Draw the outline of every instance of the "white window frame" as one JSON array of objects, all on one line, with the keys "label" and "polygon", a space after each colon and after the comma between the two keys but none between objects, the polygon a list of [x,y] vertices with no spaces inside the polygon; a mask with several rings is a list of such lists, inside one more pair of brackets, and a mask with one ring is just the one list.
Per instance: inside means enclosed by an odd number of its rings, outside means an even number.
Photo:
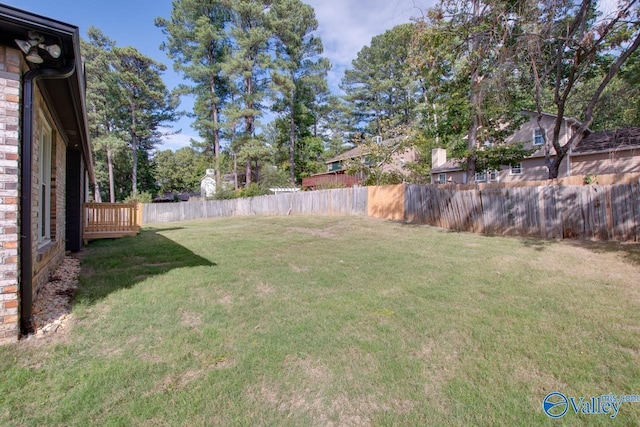
[{"label": "white window frame", "polygon": [[[539,146],[544,145],[544,130],[542,130],[539,128],[535,128],[533,131],[533,145],[535,146]],[[539,143],[535,142],[537,141],[538,132],[540,135],[540,141]]]},{"label": "white window frame", "polygon": [[475,173],[475,181],[478,182],[486,182],[487,180],[487,175],[486,170],[485,172],[477,173]]},{"label": "white window frame", "polygon": [[499,174],[497,170],[493,170],[489,172],[488,177],[490,182],[498,182],[499,178]]},{"label": "white window frame", "polygon": [[445,184],[446,182],[446,173],[439,173],[437,183],[440,184]]},{"label": "white window frame", "polygon": [[52,131],[43,114],[40,114],[39,157],[39,163],[40,167],[39,172],[38,203],[38,243],[41,247],[51,241],[51,189],[52,155],[52,140],[53,136]]},{"label": "white window frame", "polygon": [[522,162],[521,164],[520,162],[518,166],[511,166],[510,169],[510,175],[521,175],[523,170]]}]

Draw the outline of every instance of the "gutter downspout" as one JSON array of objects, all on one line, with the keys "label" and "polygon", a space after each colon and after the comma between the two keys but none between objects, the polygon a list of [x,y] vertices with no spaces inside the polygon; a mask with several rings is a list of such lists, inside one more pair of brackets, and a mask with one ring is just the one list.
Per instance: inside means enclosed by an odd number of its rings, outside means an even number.
[{"label": "gutter downspout", "polygon": [[33,69],[24,74],[22,88],[22,118],[21,129],[22,143],[20,191],[21,195],[20,202],[20,247],[19,251],[20,271],[19,291],[20,299],[20,322],[21,334],[28,334],[33,332],[32,316],[33,290],[32,277],[33,263],[32,254],[33,248],[31,215],[32,217],[32,187],[33,181],[32,176],[33,122],[34,86],[40,79],[66,79],[76,72],[75,61],[64,69]]}]

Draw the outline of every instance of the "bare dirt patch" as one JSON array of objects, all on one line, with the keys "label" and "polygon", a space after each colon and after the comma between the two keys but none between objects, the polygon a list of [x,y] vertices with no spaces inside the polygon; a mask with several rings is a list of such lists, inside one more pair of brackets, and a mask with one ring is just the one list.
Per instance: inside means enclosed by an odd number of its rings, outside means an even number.
[{"label": "bare dirt patch", "polygon": [[203,322],[201,318],[198,314],[191,312],[185,310],[185,311],[182,312],[181,317],[180,323],[185,326],[193,327],[197,327],[201,325],[202,325]]},{"label": "bare dirt patch", "polygon": [[269,284],[268,283],[260,282],[257,286],[256,288],[258,295],[262,296],[266,296],[273,293],[274,292],[274,288]]},{"label": "bare dirt patch", "polygon": [[232,295],[230,292],[226,292],[218,299],[218,303],[224,306],[228,309],[230,309],[233,301]]},{"label": "bare dirt patch", "polygon": [[289,268],[290,266],[291,270],[297,273],[305,272],[309,271],[309,268],[307,267],[301,267],[295,264],[291,263],[289,263]]},{"label": "bare dirt patch", "polygon": [[25,338],[28,340],[34,338],[38,339],[51,336],[57,333],[59,334],[68,330],[72,326],[73,318],[71,311],[73,296],[78,286],[78,279],[80,272],[80,260],[73,257],[67,256],[56,270],[51,275],[47,284],[42,287],[34,303],[32,320],[35,331],[35,333]]},{"label": "bare dirt patch", "polygon": [[294,232],[299,233],[308,234],[314,237],[327,238],[331,238],[336,237],[331,228],[319,229],[315,228],[295,227],[289,227],[286,229],[288,233]]}]

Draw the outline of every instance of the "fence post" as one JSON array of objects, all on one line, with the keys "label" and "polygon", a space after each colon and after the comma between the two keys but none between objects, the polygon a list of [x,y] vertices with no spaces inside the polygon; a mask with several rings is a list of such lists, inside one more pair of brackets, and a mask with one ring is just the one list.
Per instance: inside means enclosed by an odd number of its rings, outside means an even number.
[{"label": "fence post", "polygon": [[136,214],[135,219],[136,219],[135,224],[138,228],[138,229],[142,228],[143,220],[143,204],[139,202],[135,202],[134,210]]}]

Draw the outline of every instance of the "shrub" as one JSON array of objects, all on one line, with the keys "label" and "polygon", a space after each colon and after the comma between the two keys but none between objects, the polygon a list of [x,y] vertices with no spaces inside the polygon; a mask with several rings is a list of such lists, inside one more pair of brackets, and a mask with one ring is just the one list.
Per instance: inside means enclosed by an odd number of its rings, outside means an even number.
[{"label": "shrub", "polygon": [[153,199],[153,195],[150,192],[146,191],[137,194],[137,198],[134,198],[132,194],[125,198],[123,202],[126,203],[131,203],[135,202],[142,203],[152,203]]}]

